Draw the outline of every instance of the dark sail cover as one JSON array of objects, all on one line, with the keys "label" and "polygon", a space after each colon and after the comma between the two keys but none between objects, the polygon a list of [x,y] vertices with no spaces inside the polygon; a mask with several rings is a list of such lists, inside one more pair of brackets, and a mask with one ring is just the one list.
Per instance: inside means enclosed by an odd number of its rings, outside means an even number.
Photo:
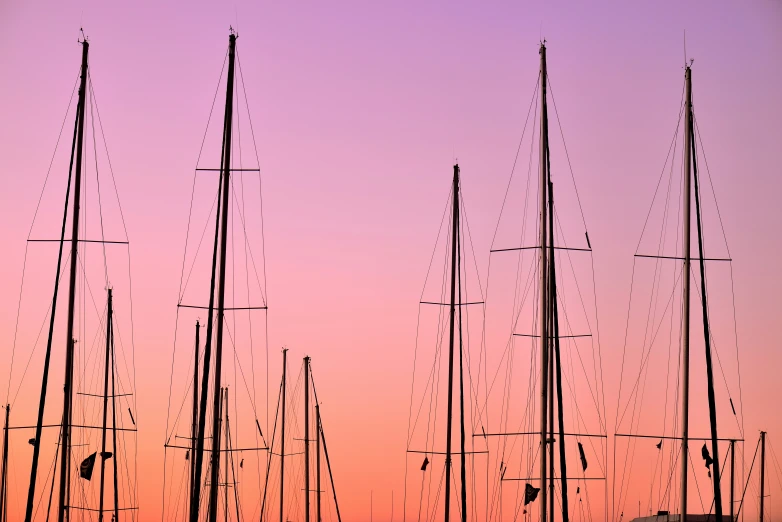
[{"label": "dark sail cover", "polygon": [[96,458],[97,452],[94,452],[85,459],[82,462],[80,466],[80,477],[90,481],[93,471]]},{"label": "dark sail cover", "polygon": [[531,484],[527,483],[525,486],[525,497],[524,504],[525,506],[530,503],[535,501],[541,488],[534,488]]},{"label": "dark sail cover", "polygon": [[578,441],[578,448],[582,465],[584,471],[586,471],[588,464],[587,462],[582,444]]}]

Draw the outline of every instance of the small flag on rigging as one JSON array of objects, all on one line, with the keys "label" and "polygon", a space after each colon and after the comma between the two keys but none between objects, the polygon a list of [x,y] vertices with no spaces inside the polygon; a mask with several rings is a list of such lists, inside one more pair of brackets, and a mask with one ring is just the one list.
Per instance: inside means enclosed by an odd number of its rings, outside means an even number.
[{"label": "small flag on rigging", "polygon": [[429,463],[429,459],[426,456],[421,467],[422,472],[423,471],[426,471],[426,469]]},{"label": "small flag on rigging", "polygon": [[524,504],[525,506],[532,502],[534,502],[536,499],[541,488],[535,488],[530,484],[526,482],[525,489],[525,495]]},{"label": "small flag on rigging", "polygon": [[705,461],[705,465],[708,469],[709,468],[713,462],[713,461],[712,457],[711,457],[706,444],[704,443],[703,447],[702,448],[702,456]]},{"label": "small flag on rigging", "polygon": [[583,469],[585,472],[588,466],[588,465],[583,448],[582,443],[578,442],[577,444]]},{"label": "small flag on rigging", "polygon": [[90,481],[93,471],[96,458],[97,452],[94,452],[82,461],[80,465],[80,477]]}]

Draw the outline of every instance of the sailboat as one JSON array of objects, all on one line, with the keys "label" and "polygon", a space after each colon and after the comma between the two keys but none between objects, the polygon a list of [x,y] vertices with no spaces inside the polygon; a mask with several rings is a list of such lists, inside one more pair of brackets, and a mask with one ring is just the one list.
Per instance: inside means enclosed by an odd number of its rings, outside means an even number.
[{"label": "sailboat", "polygon": [[[423,346],[423,338],[431,339],[435,347],[434,353],[416,348],[407,439],[404,506],[406,514],[413,509],[419,520],[451,520],[452,513],[462,521],[482,519],[484,490],[481,468],[485,468],[487,450],[484,439],[476,439],[471,435],[478,426],[487,426],[480,419],[478,397],[486,386],[469,371],[477,361],[477,375],[482,373],[480,361],[485,360],[484,344],[480,343],[480,354],[471,356],[470,328],[480,329],[482,313],[469,313],[468,308],[484,307],[483,297],[471,298],[470,285],[480,284],[478,277],[472,278],[478,267],[468,268],[469,234],[461,187],[461,171],[458,163],[453,166],[451,190],[435,248],[436,253],[443,237],[443,272],[439,283],[433,273],[434,252],[419,303],[419,326],[416,343]],[[447,382],[443,390],[440,377]],[[441,427],[444,414],[445,432]],[[437,292],[432,298],[430,292]]]},{"label": "sailboat", "polygon": [[[181,322],[195,324],[194,336],[184,335],[185,357],[178,365],[180,334],[176,334],[171,377],[173,386],[181,386],[181,392],[174,390],[171,396],[179,410],[169,409],[165,443],[164,520],[215,521],[219,518],[247,517],[246,509],[258,509],[258,494],[245,497],[243,491],[259,491],[264,458],[260,456],[268,450],[261,421],[265,409],[258,397],[255,377],[257,368],[255,346],[266,346],[266,289],[261,207],[260,202],[245,203],[253,193],[260,197],[260,170],[257,165],[245,168],[242,153],[242,130],[252,138],[253,160],[258,160],[251,120],[249,133],[239,125],[241,101],[249,112],[237,47],[238,34],[231,28],[224,66],[225,92],[219,166],[202,167],[196,163],[177,310],[177,333]],[[212,206],[199,237],[192,229],[199,218],[199,186]],[[200,256],[202,240],[213,223],[214,234],[209,256]],[[183,375],[174,370],[189,364],[190,370]],[[263,341],[256,340],[259,331]]]},{"label": "sailboat", "polygon": [[[288,401],[287,349],[283,349],[283,366],[277,410],[270,442],[270,455],[277,457],[274,471],[280,473],[276,480],[272,476],[272,457],[268,462],[265,482],[263,488],[260,521],[273,520],[271,492],[275,486],[279,487],[278,508],[279,521],[283,522],[295,514],[300,516],[302,509],[305,522],[322,521],[324,513],[336,515],[338,522],[342,520],[321,416],[320,407],[313,377],[310,356],[304,357],[301,375],[303,379],[302,400],[303,432],[302,437],[291,436],[286,413],[292,405]],[[323,499],[323,480],[324,476],[321,460],[324,456],[333,506],[330,511]],[[285,469],[286,458],[298,456],[303,455],[303,463],[294,461],[302,470],[286,474]],[[294,481],[295,490],[286,498],[286,484],[300,476],[304,477],[300,489]],[[286,452],[286,441],[303,445],[303,451]],[[299,488],[303,493],[303,505],[291,502],[291,498],[296,498]],[[315,462],[315,471],[311,470],[313,458]],[[315,480],[314,490],[311,483],[313,476]],[[311,500],[315,496],[314,509]],[[314,427],[314,441],[311,432]]]},{"label": "sailboat", "polygon": [[[289,415],[303,409],[288,402],[287,350],[282,351],[282,377],[276,410],[270,406],[266,278],[260,168],[237,44],[238,34],[231,28],[221,81],[225,77],[225,100],[220,141],[219,168],[200,167],[201,153],[195,170],[191,205],[177,310],[177,328],[172,365],[172,400],[164,445],[166,452],[163,520],[215,521],[219,520],[270,519],[272,494],[279,495],[279,520],[304,512],[306,521],[313,514],[321,521],[321,456],[325,456],[333,500],[322,511],[340,517],[323,426],[308,357],[304,359],[301,376],[304,380],[303,437],[297,433],[300,423]],[[304,499],[299,503],[301,487],[289,487],[294,474],[286,473],[285,466],[304,466]],[[255,164],[247,167],[243,159],[243,139],[250,140]],[[214,238],[207,255],[200,255],[203,238],[211,228]],[[255,380],[265,364],[266,390],[259,390]],[[303,444],[303,451],[286,452],[286,444]],[[178,332],[180,323],[184,324],[185,335]],[[198,213],[200,208],[210,210],[205,216]],[[273,478],[279,463],[279,481]],[[257,354],[257,347],[262,346],[265,353]],[[315,473],[309,468],[314,459]],[[248,121],[249,129],[239,124]],[[309,483],[314,477],[315,489]]]},{"label": "sailboat", "polygon": [[[683,99],[676,131],[663,173],[670,162],[669,179],[664,201],[661,232],[655,237],[657,252],[639,251],[644,243],[643,233],[635,258],[642,262],[653,262],[653,282],[641,345],[640,367],[625,404],[618,401],[616,445],[628,442],[614,462],[615,520],[626,519],[624,510],[633,484],[636,452],[655,463],[651,480],[646,479],[648,514],[639,513],[634,521],[731,521],[736,520],[738,501],[735,497],[736,447],[744,442],[740,403],[734,403],[732,389],[721,362],[722,383],[715,380],[716,339],[723,339],[724,325],[714,325],[709,300],[717,292],[715,283],[707,281],[706,267],[709,262],[731,263],[730,257],[707,257],[704,246],[705,228],[704,205],[706,197],[700,160],[703,154],[693,107],[692,65],[685,63]],[[643,414],[649,408],[643,400],[649,374],[658,392],[651,398],[663,401],[664,418],[661,431],[659,419],[647,421]],[[682,177],[679,182],[674,175],[675,144],[683,118]],[[681,186],[680,221],[668,216],[667,204],[675,197],[675,185]],[[719,430],[717,421],[731,411],[738,430],[726,439],[724,423]],[[694,436],[690,428],[694,419],[709,426],[708,436]],[[703,349],[703,367],[694,373],[690,366],[697,347]],[[667,359],[652,349],[666,341],[665,331],[669,330]],[[671,366],[677,359],[674,351],[677,343],[679,350],[679,374],[671,376]],[[680,315],[676,314],[675,293],[681,287]],[[730,454],[730,481],[725,481],[723,475]],[[706,397],[693,402],[692,395],[704,389]],[[672,242],[675,248],[680,238],[682,244],[674,254],[666,249]],[[673,402],[675,410],[672,423],[668,421],[668,410]],[[632,331],[635,326],[628,311],[628,330]],[[726,483],[730,494],[726,502],[722,494]],[[706,486],[697,484],[704,473]],[[698,250],[692,253],[693,234]],[[701,504],[697,510],[693,509],[696,500]],[[634,267],[634,275],[644,269]],[[645,485],[641,478],[637,490]],[[704,388],[691,386],[695,381]],[[697,453],[693,444],[701,447]],[[668,228],[676,228],[675,235]],[[702,461],[706,468],[696,464]]]},{"label": "sailboat", "polygon": [[[108,250],[114,246],[129,249],[126,229],[123,241],[105,237],[109,219],[116,213],[125,229],[120,206],[111,210],[101,191],[100,179],[109,171],[113,182],[113,170],[99,168],[98,139],[106,143],[89,66],[90,43],[82,32],[78,92],[63,211],[59,239],[32,237],[36,228],[37,211],[28,238],[9,379],[8,398],[5,405],[0,491],[0,520],[77,520],[86,518],[102,520],[136,520],[138,507],[135,477],[135,426],[134,369],[125,362],[133,359],[132,334],[124,338],[131,343],[123,347],[121,330],[132,327],[132,305],[129,274],[127,284],[120,284],[114,253]],[[30,245],[59,245],[53,291],[37,338],[26,333],[24,271],[37,271],[36,252],[29,252]],[[28,486],[24,505],[11,505],[7,492],[13,487],[18,491]],[[10,484],[11,457],[15,468],[28,471],[26,483]],[[67,282],[64,298],[68,305],[65,325],[58,313],[61,307],[60,285],[64,278]],[[87,219],[88,201],[97,200],[99,221]],[[62,389],[52,376],[55,368],[64,370]],[[46,332],[45,352],[41,353],[40,333]],[[88,256],[89,248],[99,247],[99,256]],[[100,286],[105,288],[105,305],[101,305]],[[40,201],[48,201],[45,181]],[[17,358],[28,365],[19,370]],[[127,297],[117,305],[116,295]],[[60,398],[61,409],[51,407]],[[31,424],[27,412],[36,413]],[[100,236],[89,235],[97,228]]]},{"label": "sailboat", "polygon": [[[492,382],[500,381],[504,387],[496,386],[489,409],[494,408],[493,418],[500,418],[494,429],[473,436],[495,439],[493,483],[487,520],[536,520],[546,521],[581,519],[607,503],[605,480],[607,451],[597,310],[586,305],[590,300],[581,295],[594,285],[591,261],[583,268],[585,255],[591,257],[592,248],[574,182],[571,193],[558,189],[559,201],[569,201],[568,206],[555,206],[554,187],[556,172],[551,165],[567,166],[575,180],[563,136],[561,156],[549,134],[550,121],[560,122],[551,117],[552,97],[547,61],[547,45],[544,40],[539,47],[540,69],[518,151],[528,135],[530,155],[523,198],[517,205],[508,200],[514,180],[512,172],[492,242],[487,289],[487,328],[500,332],[491,334],[492,344],[506,344]],[[573,244],[568,241],[568,221],[578,207],[583,227],[583,243]],[[538,179],[537,208],[530,204],[535,173]],[[534,114],[532,132],[527,135],[530,113]],[[534,168],[534,147],[538,149],[537,173]],[[515,398],[526,394],[526,402],[516,403]],[[491,283],[492,278],[501,280],[499,289]],[[511,314],[510,329],[505,322],[509,309]],[[564,188],[569,185],[563,181],[557,187]],[[504,242],[518,241],[518,247]],[[520,370],[529,374],[517,377]],[[507,277],[516,277],[512,285]]]}]

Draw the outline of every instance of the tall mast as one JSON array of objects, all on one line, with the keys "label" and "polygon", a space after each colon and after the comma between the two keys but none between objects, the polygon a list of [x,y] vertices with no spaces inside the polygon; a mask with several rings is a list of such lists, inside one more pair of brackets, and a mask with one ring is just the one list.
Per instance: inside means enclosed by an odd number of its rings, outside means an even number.
[{"label": "tall mast", "polygon": [[[89,43],[84,39],[82,46],[81,80],[78,95],[77,113],[74,124],[74,132],[69,169],[68,187],[66,194],[53,295],[49,320],[50,322],[44,364],[35,435],[33,442],[33,453],[25,516],[25,522],[31,522],[33,514],[40,448],[48,382],[48,377],[59,289],[61,268],[70,192],[70,185],[74,164],[74,156],[78,158],[76,167],[77,173],[74,189],[76,203],[74,205],[74,221],[78,221],[81,174],[81,166],[83,135],[83,122],[86,93],[86,84]],[[72,253],[77,252],[77,235],[74,234],[71,239]],[[70,294],[70,303],[73,305],[74,281],[71,281]],[[72,335],[72,327],[73,317],[69,314],[70,335]],[[76,257],[71,257],[72,267],[77,263]],[[69,339],[66,351],[71,347]],[[75,227],[77,234],[79,227]]]},{"label": "tall mast", "polygon": [[112,302],[112,289],[108,288],[107,311],[106,340],[104,379],[103,412],[101,446],[100,488],[99,491],[99,522],[103,520],[104,504],[105,472],[106,461],[109,457],[106,451],[107,421],[109,390],[109,375],[111,364],[111,354],[112,320],[113,313]]},{"label": "tall mast", "polygon": [[332,493],[334,501],[335,508],[337,516],[338,522],[342,522],[337,498],[335,485],[334,483],[332,470],[330,465],[330,461],[327,447],[327,443],[324,430],[321,423],[320,432],[323,446],[323,450],[326,461],[327,467],[329,474],[329,480],[331,484]]},{"label": "tall mast", "polygon": [[[71,421],[73,362],[74,354],[74,326],[76,279],[78,260],[78,248],[82,162],[85,106],[89,43],[85,40],[83,46],[80,92],[79,119],[76,152],[73,207],[69,284],[65,371],[62,424],[61,433],[59,501],[58,506],[58,522],[64,522],[69,485],[70,453],[70,427]],[[40,440],[36,438],[36,445],[40,445]]]},{"label": "tall mast", "polygon": [[[240,522],[238,487],[238,482],[236,478],[235,466],[235,462],[233,458],[233,451],[231,439],[228,394],[228,389],[226,386],[225,393],[225,423],[226,427],[225,431],[226,435],[226,454],[231,457],[230,464],[231,476],[234,492],[236,521]],[[226,499],[226,520],[229,519],[228,501]],[[226,478],[228,475],[228,459],[227,458],[226,471]],[[226,489],[226,497],[227,495],[227,487]]]},{"label": "tall mast", "polygon": [[734,515],[735,511],[734,504],[735,500],[734,496],[735,480],[735,440],[731,440],[730,443],[731,460],[730,475],[730,509],[729,507],[730,514],[730,518],[731,522],[735,521]]},{"label": "tall mast", "polygon": [[702,216],[700,205],[699,178],[698,178],[694,123],[692,115],[692,109],[690,105],[690,134],[692,157],[692,166],[695,192],[697,233],[699,253],[699,269],[701,281],[701,301],[707,380],[707,386],[712,452],[713,459],[716,464],[712,466],[712,483],[714,496],[715,514],[718,520],[722,520],[721,472],[719,462],[718,430],[717,425],[711,346],[711,334],[710,330],[707,300],[707,286],[705,270],[705,257],[703,241]]},{"label": "tall mast", "polygon": [[[319,406],[316,400],[315,408],[316,418],[316,496],[316,522],[321,522],[321,468],[320,451],[321,439],[320,432],[321,428],[320,419]],[[1,519],[0,522],[4,522]]]},{"label": "tall mast", "polygon": [[760,475],[760,488],[759,511],[760,509],[759,518],[759,522],[764,522],[764,510],[765,488],[765,440],[766,432],[762,431],[760,432],[761,448]]},{"label": "tall mast", "polygon": [[308,356],[304,358],[304,448],[305,470],[305,483],[304,487],[305,497],[305,522],[309,522],[310,518],[310,485],[309,452],[309,369],[310,359]]},{"label": "tall mast", "polygon": [[540,419],[540,472],[541,522],[546,522],[547,518],[547,440],[548,358],[548,303],[547,242],[547,172],[546,163],[548,144],[548,138],[544,125],[547,118],[546,96],[547,78],[545,42],[540,45],[540,82],[541,104],[540,158],[539,162],[540,176],[539,182],[540,192],[539,208],[540,216],[539,228],[540,232],[539,243],[540,260],[539,271],[540,279],[539,296],[540,302],[538,311],[539,317],[541,363],[540,384],[541,388]]},{"label": "tall mast", "polygon": [[[190,497],[190,522],[198,522],[201,499],[201,481],[203,466],[204,448],[213,327],[215,318],[215,295],[216,278],[219,270],[219,293],[223,299],[219,299],[218,326],[215,372],[215,386],[213,406],[213,431],[219,423],[220,379],[222,348],[222,335],[224,311],[224,295],[226,239],[227,223],[226,225],[230,167],[230,146],[233,92],[235,45],[236,36],[232,31],[229,37],[229,65],[227,85],[220,178],[218,193],[218,206],[215,224],[215,239],[213,251],[206,338],[204,357],[200,403],[199,407],[195,470],[193,484]],[[219,431],[213,433],[211,463],[212,470],[209,503],[210,522],[214,522],[216,515],[217,477],[213,473],[219,473]],[[218,246],[220,253],[218,270]]]},{"label": "tall mast", "polygon": [[461,522],[467,522],[467,517],[466,455],[465,446],[466,442],[465,429],[464,381],[464,376],[463,361],[464,357],[462,329],[462,305],[461,266],[461,235],[459,234],[457,242],[458,256],[457,266],[458,280],[458,298],[459,348],[459,385],[460,393],[459,397],[460,403],[460,465],[461,499]]},{"label": "tall mast", "polygon": [[222,347],[224,327],[225,288],[227,240],[228,208],[230,187],[231,145],[234,80],[235,48],[236,35],[232,32],[229,36],[229,55],[223,139],[222,190],[220,249],[219,281],[216,318],[217,326],[215,360],[215,388],[213,414],[213,428],[209,522],[216,522],[217,512],[217,499],[219,476],[220,431],[219,427],[221,399],[220,395],[222,356]]},{"label": "tall mast", "polygon": [[450,328],[448,380],[447,419],[445,472],[445,493],[444,516],[445,522],[450,522],[450,509],[452,453],[452,427],[453,405],[453,382],[454,360],[456,295],[458,245],[459,229],[459,164],[454,165],[452,211],[452,238],[451,242],[452,252],[451,275],[450,310]]},{"label": "tall mast", "polygon": [[285,447],[285,432],[286,410],[286,390],[287,356],[287,349],[283,349],[283,361],[282,392],[282,402],[281,406],[282,414],[281,439],[281,448],[280,455],[281,459],[280,470],[280,522],[284,522],[284,477]]},{"label": "tall mast", "polygon": [[10,410],[10,405],[6,404],[5,411],[6,409],[3,433],[3,445],[2,468],[0,471],[0,522],[6,522],[7,518],[7,484],[8,462],[8,433]]},{"label": "tall mast", "polygon": [[119,522],[119,503],[118,480],[118,469],[117,434],[116,403],[116,355],[113,331],[112,326],[111,349],[111,385],[112,407],[112,446],[114,455],[113,476],[113,482],[114,518],[114,522]]},{"label": "tall mast", "polygon": [[681,433],[681,471],[680,516],[682,522],[686,522],[687,518],[688,467],[689,463],[688,445],[689,433],[689,369],[690,305],[690,270],[691,258],[690,247],[691,213],[690,207],[691,197],[691,111],[692,107],[691,70],[687,65],[685,71],[685,142],[684,149],[685,156],[684,189],[683,258],[683,306],[682,373],[682,410]]},{"label": "tall mast", "polygon": [[[548,352],[548,384],[550,388],[548,391],[548,444],[546,448],[548,453],[549,474],[548,478],[549,488],[549,521],[554,522],[555,518],[555,470],[554,447],[555,438],[554,405],[555,392],[554,387],[554,369],[553,352],[551,344],[553,331],[552,314],[549,307],[548,317],[549,325],[549,343],[544,347]],[[551,256],[549,256],[549,292],[553,292],[552,284],[553,278],[551,271],[553,267]],[[550,307],[554,298],[550,293],[548,306]],[[552,216],[551,211],[547,215]]]},{"label": "tall mast", "polygon": [[198,430],[198,402],[199,388],[198,384],[199,370],[199,356],[200,334],[200,321],[197,320],[195,332],[194,363],[193,386],[192,424],[191,431],[190,471],[190,484],[191,492],[195,482],[196,439]]},{"label": "tall mast", "polygon": [[[550,271],[551,279],[550,283],[551,313],[551,342],[554,359],[552,366],[551,374],[556,376],[556,387],[558,431],[562,505],[562,522],[569,522],[567,476],[567,468],[565,454],[565,439],[562,382],[560,346],[558,319],[558,306],[556,284],[556,267],[554,246],[553,199],[553,184],[550,180],[550,159],[547,154],[547,166],[549,181],[548,185],[549,189],[548,201],[549,205],[549,237]],[[554,479],[553,466],[553,441],[552,443],[551,462],[552,474],[551,479],[553,500]],[[551,432],[553,433],[554,418],[551,414]],[[553,521],[554,511],[552,507],[551,516]],[[552,388],[554,384],[553,376],[551,382]]]},{"label": "tall mast", "polygon": [[225,519],[227,522],[229,515],[229,462],[229,456],[230,454],[228,428],[227,424],[228,416],[228,390],[227,387],[223,389],[223,399],[220,404],[224,406],[224,413],[221,417],[225,418],[223,422],[225,426],[224,428],[226,441],[225,442],[225,488],[224,495],[225,499],[224,503],[225,505],[224,509]]}]

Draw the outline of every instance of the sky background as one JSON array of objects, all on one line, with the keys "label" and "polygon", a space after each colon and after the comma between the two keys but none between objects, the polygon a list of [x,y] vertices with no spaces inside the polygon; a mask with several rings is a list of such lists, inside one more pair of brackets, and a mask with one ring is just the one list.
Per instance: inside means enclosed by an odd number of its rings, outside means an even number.
[{"label": "sky background", "polygon": [[[732,256],[747,445],[753,447],[759,430],[767,430],[778,452],[782,452],[779,369],[782,357],[777,333],[782,289],[778,260],[782,254],[781,170],[777,159],[782,129],[782,6],[779,2],[536,3],[500,2],[351,2],[295,4],[134,2],[1,2],[0,7],[0,141],[3,145],[0,242],[5,248],[0,264],[0,346],[12,346],[25,241],[79,64],[78,27],[83,26],[91,42],[91,71],[131,243],[138,398],[140,501],[144,520],[155,520],[160,512],[165,417],[178,288],[192,177],[231,26],[238,30],[240,54],[262,170],[269,308],[269,352],[275,389],[280,347],[287,345],[293,366],[306,354],[312,357],[344,520],[367,520],[373,490],[375,519],[388,519],[394,490],[396,517],[401,511],[407,417],[418,302],[456,159],[460,165],[480,277],[486,278],[489,247],[537,75],[539,40],[547,38],[550,75],[592,243],[609,416],[613,420],[633,255],[676,122],[682,83],[685,29],[687,56],[695,59],[693,73],[698,121]],[[26,284],[25,292],[49,294],[51,268]],[[772,514],[782,518],[780,477],[770,472]],[[43,229],[54,238],[61,202],[41,211],[55,226]],[[51,177],[65,179],[66,163],[58,163]],[[490,369],[499,364],[493,347],[488,345]],[[7,387],[8,371],[0,373],[0,389]],[[748,499],[748,518],[757,509]],[[3,348],[3,369],[11,349]]]}]

